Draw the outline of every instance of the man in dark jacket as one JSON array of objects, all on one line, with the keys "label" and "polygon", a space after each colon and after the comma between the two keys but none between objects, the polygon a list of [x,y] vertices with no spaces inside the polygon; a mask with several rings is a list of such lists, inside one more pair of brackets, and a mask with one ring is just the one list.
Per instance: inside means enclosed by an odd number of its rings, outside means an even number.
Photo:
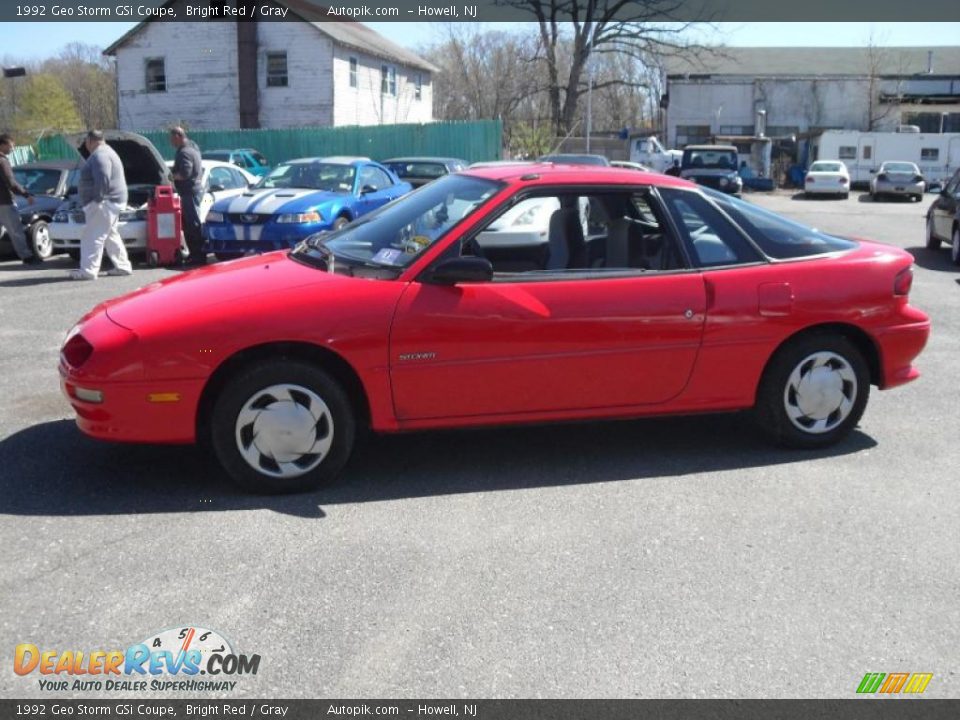
[{"label": "man in dark jacket", "polygon": [[177,126],[170,129],[170,140],[176,151],[173,168],[174,186],[181,200],[182,221],[183,231],[189,255],[184,264],[191,265],[205,265],[206,255],[203,249],[204,243],[201,230],[200,207],[203,194],[201,153],[197,145],[187,137],[184,128]]},{"label": "man in dark jacket", "polygon": [[9,134],[3,133],[0,137],[0,223],[10,236],[15,251],[19,258],[26,264],[38,264],[42,262],[41,258],[35,255],[28,245],[20,216],[13,199],[14,194],[26,197],[29,203],[33,205],[34,200],[32,195],[16,181],[8,157],[15,147],[15,143]]}]

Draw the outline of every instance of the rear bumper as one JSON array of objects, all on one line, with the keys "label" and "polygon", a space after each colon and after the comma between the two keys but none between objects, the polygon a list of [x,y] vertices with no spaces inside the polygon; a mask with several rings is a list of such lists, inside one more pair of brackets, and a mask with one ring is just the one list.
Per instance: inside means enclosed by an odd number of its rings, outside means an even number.
[{"label": "rear bumper", "polygon": [[927,343],[931,329],[930,319],[921,311],[908,307],[909,315],[912,315],[911,322],[885,328],[874,332],[874,336],[880,352],[881,378],[879,389],[884,390],[905,384],[919,377],[919,370],[912,365],[913,360],[918,356]]}]

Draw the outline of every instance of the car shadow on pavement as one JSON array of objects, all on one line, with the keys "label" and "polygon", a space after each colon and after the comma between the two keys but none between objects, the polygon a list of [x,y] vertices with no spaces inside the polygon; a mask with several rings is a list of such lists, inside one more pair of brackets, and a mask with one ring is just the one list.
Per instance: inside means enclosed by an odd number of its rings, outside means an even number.
[{"label": "car shadow on pavement", "polygon": [[106,444],[83,436],[69,419],[31,426],[0,441],[0,514],[36,516],[72,516],[264,509],[306,518],[325,518],[324,506],[457,494],[649,479],[787,464],[856,453],[877,446],[873,439],[858,430],[835,447],[814,451],[792,451],[772,447],[756,432],[748,414],[703,416],[374,436],[357,448],[353,458],[336,482],[315,492],[285,496],[250,496],[235,489],[208,455],[196,447]]},{"label": "car shadow on pavement", "polygon": [[906,247],[907,252],[913,255],[915,264],[919,267],[931,270],[953,272],[957,272],[960,268],[951,262],[949,248],[942,248],[935,250],[930,250],[924,246]]}]

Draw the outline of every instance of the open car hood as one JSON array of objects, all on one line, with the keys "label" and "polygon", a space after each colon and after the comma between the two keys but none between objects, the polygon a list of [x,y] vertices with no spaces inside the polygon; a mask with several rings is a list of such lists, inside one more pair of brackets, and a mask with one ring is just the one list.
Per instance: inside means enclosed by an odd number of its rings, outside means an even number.
[{"label": "open car hood", "polygon": [[[116,130],[104,130],[105,141],[120,157],[124,169],[127,185],[172,185],[172,178],[163,158],[155,146],[144,136],[131,132]],[[85,160],[89,155],[84,145],[85,133],[68,136],[68,141],[76,148]]]}]

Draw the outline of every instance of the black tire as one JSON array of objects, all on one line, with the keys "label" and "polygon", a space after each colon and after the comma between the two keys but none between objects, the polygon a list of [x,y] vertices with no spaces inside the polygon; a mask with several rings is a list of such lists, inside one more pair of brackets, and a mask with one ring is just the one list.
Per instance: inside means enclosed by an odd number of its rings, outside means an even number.
[{"label": "black tire", "polygon": [[953,228],[950,251],[951,251],[951,259],[954,265],[960,266],[960,226],[958,226]]},{"label": "black tire", "polygon": [[926,248],[932,250],[938,250],[941,246],[941,240],[935,236],[934,231],[933,217],[932,212],[927,216],[926,229]]},{"label": "black tire", "polygon": [[70,259],[78,263],[80,259],[80,250],[67,250],[66,252]]},{"label": "black tire", "polygon": [[[273,360],[249,366],[229,380],[215,401],[211,417],[210,436],[215,453],[221,465],[236,484],[245,490],[260,494],[277,494],[307,491],[332,481],[348,460],[355,442],[356,424],[350,400],[340,385],[323,370],[309,363],[293,360]],[[287,459],[277,458],[282,452]]]},{"label": "black tire", "polygon": [[334,232],[338,231],[350,223],[350,219],[344,216],[339,216],[335,221],[332,227],[332,231]]},{"label": "black tire", "polygon": [[844,200],[848,200],[849,198],[849,192],[842,194],[842,199]]},{"label": "black tire", "polygon": [[[781,348],[771,359],[763,375],[758,393],[755,414],[761,429],[776,444],[787,447],[809,449],[831,446],[849,434],[862,417],[869,396],[870,376],[866,362],[858,348],[844,336],[830,333],[818,333],[800,337]],[[816,382],[805,408],[800,389],[804,382],[809,386]],[[816,378],[812,373],[821,370]],[[823,397],[828,393],[836,397]]]},{"label": "black tire", "polygon": [[28,233],[28,237],[32,251],[36,257],[45,260],[52,256],[53,252],[53,246],[47,222],[43,220],[36,220],[30,227]]}]

